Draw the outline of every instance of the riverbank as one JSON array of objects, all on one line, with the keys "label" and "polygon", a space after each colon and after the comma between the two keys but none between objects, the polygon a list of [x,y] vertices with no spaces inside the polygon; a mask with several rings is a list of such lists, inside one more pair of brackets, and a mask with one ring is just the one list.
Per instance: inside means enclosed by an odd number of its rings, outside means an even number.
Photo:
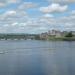
[{"label": "riverbank", "polygon": [[52,38],[50,37],[49,36],[48,40],[55,41],[75,41],[75,37],[57,37],[59,38],[53,37]]},{"label": "riverbank", "polygon": [[69,38],[66,37],[54,38],[55,37],[51,38],[51,37],[47,39],[17,39],[19,38],[15,39],[10,39],[12,38],[8,39],[0,39],[1,40],[37,40],[41,41],[42,40],[47,41],[45,40],[50,41],[75,41],[75,37],[67,37]]},{"label": "riverbank", "polygon": [[32,35],[20,34],[0,34],[0,40],[42,40],[55,41],[75,41],[75,36],[70,37],[64,36],[59,37],[53,36],[49,36],[41,38],[40,35]]}]

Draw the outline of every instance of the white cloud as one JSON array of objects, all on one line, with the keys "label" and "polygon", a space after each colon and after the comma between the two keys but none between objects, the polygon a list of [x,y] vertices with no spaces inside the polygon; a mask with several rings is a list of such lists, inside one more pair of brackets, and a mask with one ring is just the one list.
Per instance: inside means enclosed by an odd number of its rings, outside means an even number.
[{"label": "white cloud", "polygon": [[75,16],[73,15],[68,15],[70,16],[59,17],[61,18],[56,18],[52,17],[51,19],[51,17],[49,18],[43,17],[39,19],[40,21],[41,22],[42,22],[47,25],[48,28],[48,25],[51,30],[51,27],[55,29],[57,28],[58,29],[59,28],[61,30],[72,30],[73,29],[74,31],[75,27]]},{"label": "white cloud", "polygon": [[35,3],[29,2],[25,2],[18,7],[19,10],[23,10],[31,8],[35,8],[37,5]]},{"label": "white cloud", "polygon": [[0,7],[4,7],[5,5],[5,4],[0,2]]},{"label": "white cloud", "polygon": [[[51,14],[51,12],[62,12],[66,11],[68,7],[66,5],[62,6],[61,6],[58,4],[51,4],[53,5],[49,5],[48,7],[45,7],[51,9],[47,11],[49,12],[46,12],[46,14],[43,14],[39,17],[33,18],[28,15],[26,11],[22,10],[21,11],[19,10],[11,10],[7,11],[4,13],[0,15],[0,32],[2,30],[2,32],[8,32],[12,33],[10,32],[15,32],[24,33],[22,32],[27,33],[31,33],[35,32],[37,33],[40,32],[38,33],[42,32],[47,31],[54,28],[59,28],[60,30],[65,29],[66,30],[67,29],[71,29],[69,30],[74,29],[75,29],[75,15],[71,15],[75,13],[75,11],[72,11],[70,15],[65,17],[58,17],[60,18],[56,17],[55,19],[54,15]],[[28,8],[31,8],[31,6],[28,6]],[[5,30],[3,31],[2,29],[3,29]],[[63,8],[66,7],[65,9]],[[64,10],[61,10],[62,9]]]},{"label": "white cloud", "polygon": [[45,1],[56,3],[75,3],[75,0],[47,0]]},{"label": "white cloud", "polygon": [[5,6],[6,4],[6,0],[0,0],[0,8]]},{"label": "white cloud", "polygon": [[22,0],[7,0],[7,3],[18,3]]},{"label": "white cloud", "polygon": [[[48,17],[42,17],[35,19],[37,18],[32,18],[28,17],[27,21],[22,21],[24,22],[20,21],[19,22],[19,17],[18,20],[15,20],[15,18],[9,21],[4,22],[4,24],[2,21],[2,25],[5,26],[0,28],[5,29],[5,31],[10,32],[15,32],[24,33],[22,32],[31,33],[36,32],[36,33],[40,32],[39,33],[47,31],[51,29],[57,29],[64,30],[62,29],[67,30],[74,30],[75,28],[75,16],[69,15],[71,16],[66,17],[68,16],[64,17],[57,18],[51,17],[46,18]],[[0,23],[1,25],[1,20]]]},{"label": "white cloud", "polygon": [[[26,17],[29,15],[25,11],[18,11],[18,10],[9,10],[0,15],[1,18],[0,18],[0,21],[3,21],[3,22],[24,21],[27,19]],[[26,18],[26,19],[25,18]]]},{"label": "white cloud", "polygon": [[0,8],[1,8],[8,5],[8,4],[15,3],[13,4],[21,2],[21,0],[0,0]]},{"label": "white cloud", "polygon": [[14,26],[18,25],[18,22],[14,22],[16,23],[13,23],[10,25]]},{"label": "white cloud", "polygon": [[12,10],[10,11],[8,11],[4,14],[7,15],[15,15],[16,13],[16,11]]},{"label": "white cloud", "polygon": [[52,14],[47,14],[43,15],[43,17],[49,18],[54,17]]},{"label": "white cloud", "polygon": [[59,12],[65,12],[68,8],[68,6],[66,5],[62,6],[59,4],[54,4],[56,3],[52,4],[46,7],[40,7],[40,11],[44,13],[48,13]]}]

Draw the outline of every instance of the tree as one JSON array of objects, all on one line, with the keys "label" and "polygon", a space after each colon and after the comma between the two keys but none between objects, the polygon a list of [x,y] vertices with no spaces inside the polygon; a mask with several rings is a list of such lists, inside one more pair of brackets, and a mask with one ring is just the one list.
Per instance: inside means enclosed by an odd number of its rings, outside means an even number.
[{"label": "tree", "polygon": [[40,36],[39,35],[35,35],[35,40],[40,40]]},{"label": "tree", "polygon": [[73,37],[73,36],[72,32],[69,32],[68,35],[67,33],[65,37]]}]

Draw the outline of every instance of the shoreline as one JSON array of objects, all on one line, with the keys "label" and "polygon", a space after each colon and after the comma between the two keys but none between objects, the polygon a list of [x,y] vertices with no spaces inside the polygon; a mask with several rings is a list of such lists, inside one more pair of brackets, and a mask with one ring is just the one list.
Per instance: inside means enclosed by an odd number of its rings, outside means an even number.
[{"label": "shoreline", "polygon": [[0,39],[0,41],[6,41],[10,40],[8,41],[13,40],[11,41],[16,40],[14,41],[21,40],[32,40],[45,41],[75,41],[75,38],[51,38],[49,39]]}]

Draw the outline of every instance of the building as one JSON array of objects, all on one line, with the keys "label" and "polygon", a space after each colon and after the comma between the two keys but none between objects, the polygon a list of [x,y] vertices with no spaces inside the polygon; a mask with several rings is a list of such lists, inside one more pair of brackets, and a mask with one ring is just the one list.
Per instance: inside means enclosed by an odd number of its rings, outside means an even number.
[{"label": "building", "polygon": [[49,36],[60,37],[62,36],[62,32],[57,30],[50,30],[52,31],[48,31],[48,34]]},{"label": "building", "polygon": [[52,30],[50,31],[49,31],[45,33],[40,34],[40,38],[42,39],[46,39],[47,41],[48,37],[61,37],[62,36],[62,32],[57,30]]},{"label": "building", "polygon": [[48,33],[47,32],[45,33],[40,34],[40,38],[42,39],[46,39],[47,41],[48,37]]}]

